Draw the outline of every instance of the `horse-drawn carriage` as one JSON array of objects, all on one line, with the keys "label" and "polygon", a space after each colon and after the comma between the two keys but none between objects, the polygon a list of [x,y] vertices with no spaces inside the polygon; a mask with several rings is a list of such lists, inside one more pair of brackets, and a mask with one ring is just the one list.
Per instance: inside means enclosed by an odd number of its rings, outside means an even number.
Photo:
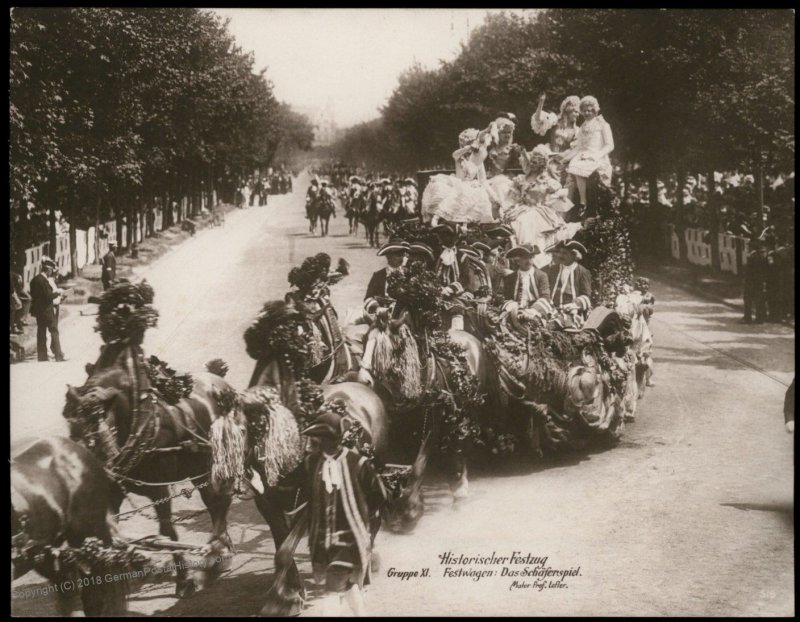
[{"label": "horse-drawn carriage", "polygon": [[[292,554],[307,525],[302,508],[309,492],[303,462],[306,446],[301,432],[319,413],[336,412],[345,422],[347,448],[373,461],[386,489],[383,523],[396,531],[411,531],[423,514],[422,481],[432,456],[442,455],[455,499],[467,494],[467,459],[475,455],[488,460],[562,452],[616,440],[632,417],[646,383],[652,342],[647,325],[653,307],[644,282],[633,283],[629,269],[619,282],[597,282],[598,299],[593,311],[579,320],[565,313],[524,310],[490,292],[443,286],[429,268],[418,262],[388,280],[388,298],[371,301],[356,322],[341,326],[330,300],[330,289],[349,272],[343,261],[332,271],[330,257],[321,253],[293,269],[289,276],[292,289],[284,299],[268,302],[245,335],[247,350],[256,363],[248,388],[239,391],[224,380],[225,367],[218,359],[200,373],[180,376],[156,359],[145,359],[141,346],[145,329],[156,322],[152,290],[145,284],[122,284],[102,294],[98,326],[106,345],[83,387],[69,390],[64,411],[75,437],[92,450],[110,481],[109,492],[93,500],[115,515],[126,491],[151,497],[163,537],[178,540],[170,518],[169,485],[188,478],[200,493],[212,519],[212,535],[202,554],[206,581],[220,574],[231,551],[226,522],[229,505],[236,494],[247,488],[268,524],[278,549],[277,575],[262,613],[297,613],[304,600],[304,586]],[[435,245],[421,221],[390,224],[390,232],[422,235]],[[188,596],[196,585],[179,564],[177,593]],[[593,239],[603,245],[612,230],[600,228]],[[99,526],[106,550],[114,544]],[[457,328],[450,325],[454,316],[463,318]],[[183,554],[177,542],[169,553]]]}]

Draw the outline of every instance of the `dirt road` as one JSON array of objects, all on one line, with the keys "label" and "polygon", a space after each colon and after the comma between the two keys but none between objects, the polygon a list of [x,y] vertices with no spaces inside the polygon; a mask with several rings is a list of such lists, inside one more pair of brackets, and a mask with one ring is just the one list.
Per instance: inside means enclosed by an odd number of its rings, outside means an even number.
[{"label": "dirt road", "polygon": [[[657,387],[648,392],[619,446],[604,452],[582,454],[538,467],[498,473],[472,473],[469,498],[454,505],[446,489],[432,481],[425,489],[427,510],[414,535],[378,535],[381,567],[366,595],[369,613],[380,615],[794,615],[793,438],[784,432],[782,414],[784,392],[794,374],[794,333],[783,325],[741,326],[735,311],[653,282],[657,303],[653,326]],[[144,348],[180,370],[198,370],[210,358],[221,357],[230,364],[229,380],[237,387],[245,387],[254,364],[245,351],[242,334],[266,300],[284,296],[289,269],[320,249],[350,262],[353,273],[333,288],[333,301],[341,316],[361,301],[369,276],[382,263],[362,240],[347,236],[347,224],[341,215],[331,223],[331,236],[324,240],[308,236],[302,206],[305,177],[294,195],[271,197],[269,206],[233,212],[222,229],[207,229],[142,272],[155,289],[160,325],[146,336]],[[272,546],[269,532],[251,501],[239,501],[232,508],[230,533],[238,549],[231,572],[189,600],[175,600],[170,583],[148,581],[137,589],[129,603],[134,614],[181,616],[253,615],[260,609],[272,574]],[[32,362],[11,366],[11,438],[16,449],[34,437],[65,433],[61,413],[66,383],[83,384],[83,364],[95,360],[101,339],[93,331],[94,317],[77,317],[62,328],[62,342],[70,361],[64,364]],[[53,596],[26,597],[23,591],[45,583],[33,573],[13,583],[15,615],[53,614]],[[180,523],[179,536],[189,542],[204,543],[210,526],[206,515]],[[121,524],[126,536],[156,533],[156,524],[139,516]],[[305,548],[300,557],[310,591],[307,615],[320,614]],[[198,495],[176,503],[178,517],[201,506]],[[482,558],[461,565],[458,556]]]}]

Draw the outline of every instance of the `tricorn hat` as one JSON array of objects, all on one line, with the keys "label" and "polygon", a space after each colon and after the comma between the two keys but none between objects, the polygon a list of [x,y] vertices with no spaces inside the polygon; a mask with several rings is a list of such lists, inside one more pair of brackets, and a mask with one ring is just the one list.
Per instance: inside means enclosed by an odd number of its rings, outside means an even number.
[{"label": "tricorn hat", "polygon": [[480,259],[481,257],[480,252],[471,246],[459,246],[457,249],[458,254],[462,257],[467,256],[471,257],[475,259]]},{"label": "tricorn hat", "polygon": [[381,246],[381,247],[377,253],[378,256],[383,256],[390,253],[401,252],[405,252],[409,250],[409,244],[405,241],[399,238],[393,238]]},{"label": "tricorn hat", "polygon": [[577,241],[573,240],[565,241],[561,246],[561,248],[573,252],[578,260],[581,260],[588,252],[584,245]]},{"label": "tricorn hat", "polygon": [[419,242],[415,242],[410,244],[408,248],[409,253],[420,254],[424,254],[432,260],[435,258],[434,253],[432,249],[429,245]]},{"label": "tricorn hat", "polygon": [[537,245],[524,244],[526,245],[517,245],[505,253],[506,258],[528,257],[532,257],[541,252]]},{"label": "tricorn hat", "polygon": [[456,241],[458,236],[455,230],[450,225],[442,224],[433,228],[432,231],[436,233],[442,243],[446,246],[452,246]]},{"label": "tricorn hat", "polygon": [[328,411],[323,413],[315,418],[312,425],[303,430],[302,434],[308,436],[328,437],[337,440],[341,438],[342,434],[342,417],[332,412]]},{"label": "tricorn hat", "polygon": [[483,231],[488,235],[496,237],[511,237],[514,235],[514,231],[509,226],[498,223],[489,223],[482,226]]},{"label": "tricorn hat", "polygon": [[492,248],[489,240],[478,240],[472,243],[472,248],[480,252],[491,252]]}]

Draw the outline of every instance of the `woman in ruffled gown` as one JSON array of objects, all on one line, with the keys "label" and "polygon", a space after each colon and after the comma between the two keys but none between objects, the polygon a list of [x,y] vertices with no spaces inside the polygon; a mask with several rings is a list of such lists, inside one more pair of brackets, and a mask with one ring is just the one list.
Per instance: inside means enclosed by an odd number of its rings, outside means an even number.
[{"label": "woman in ruffled gown", "polygon": [[422,217],[436,227],[440,219],[456,223],[476,222],[481,223],[493,222],[493,204],[496,200],[492,191],[487,182],[484,164],[492,138],[492,126],[480,132],[471,128],[463,131],[459,136],[459,148],[452,155],[455,162],[455,175],[434,175],[425,188],[422,199]]},{"label": "woman in ruffled gown", "polygon": [[580,197],[580,201],[583,206],[587,206],[586,197],[587,179],[596,171],[599,177],[599,181],[607,187],[611,186],[612,167],[609,157],[614,148],[613,137],[610,126],[602,117],[597,99],[592,96],[585,96],[580,103],[580,111],[584,121],[578,130],[576,139],[572,148],[562,153],[558,157],[562,163],[567,164],[567,173],[575,181]]},{"label": "woman in ruffled gown", "polygon": [[513,180],[505,172],[512,164],[514,156],[518,155],[521,148],[514,143],[515,115],[506,112],[506,116],[502,116],[495,119],[490,127],[492,131],[492,142],[489,147],[486,168],[488,182],[500,206],[508,205],[508,196],[513,186]]},{"label": "woman in ruffled gown", "polygon": [[[570,149],[577,137],[578,127],[577,122],[579,114],[580,100],[576,95],[568,96],[561,102],[559,115],[543,110],[546,95],[541,94],[537,109],[531,118],[531,126],[534,132],[541,136],[549,135],[548,141],[550,149],[553,154],[560,154]],[[562,185],[567,185],[567,176],[565,168],[557,159],[552,159],[551,173],[558,178]]]},{"label": "woman in ruffled gown", "polygon": [[[566,223],[562,215],[574,206],[567,196],[567,191],[561,185],[547,170],[549,149],[546,145],[540,145],[529,153],[521,151],[520,160],[526,174],[515,177],[508,199],[509,204],[501,210],[501,220],[512,226],[518,244],[529,244],[538,246],[541,251],[558,241],[571,239],[581,227],[581,223]],[[540,268],[548,264],[551,258],[550,253],[541,253],[536,256],[534,263]]]}]

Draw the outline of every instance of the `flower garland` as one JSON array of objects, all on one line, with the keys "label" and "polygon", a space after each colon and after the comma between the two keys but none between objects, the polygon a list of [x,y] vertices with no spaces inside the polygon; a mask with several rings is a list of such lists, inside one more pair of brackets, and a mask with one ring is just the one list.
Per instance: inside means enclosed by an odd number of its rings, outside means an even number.
[{"label": "flower garland", "polygon": [[13,565],[27,565],[46,566],[77,571],[84,575],[101,568],[108,569],[112,568],[122,570],[139,570],[150,560],[132,547],[123,548],[105,545],[100,539],[93,537],[86,538],[78,547],[63,546],[57,547],[40,543],[30,538],[26,532],[22,531],[12,537],[12,546],[11,559]]},{"label": "flower garland", "polygon": [[146,329],[157,325],[158,313],[152,305],[154,298],[154,290],[145,280],[139,283],[122,282],[107,290],[100,297],[98,319],[94,330],[100,333],[105,344],[128,343],[135,346],[141,345]]},{"label": "flower garland", "polygon": [[318,253],[316,256],[306,258],[302,263],[301,266],[292,268],[288,275],[288,282],[302,292],[307,292],[313,289],[314,285],[327,277],[331,263],[331,257],[325,253]]},{"label": "flower garland", "polygon": [[446,308],[440,285],[434,272],[425,268],[421,262],[414,262],[405,271],[392,273],[388,280],[388,290],[389,296],[396,300],[400,307],[408,310],[412,317],[416,331],[420,334],[441,328],[443,315]]},{"label": "flower garland", "polygon": [[306,371],[311,353],[311,335],[304,326],[305,322],[303,316],[292,306],[283,301],[271,301],[266,303],[256,320],[245,332],[244,337],[248,353],[254,360],[263,360],[271,358],[281,358],[294,373],[301,375]]},{"label": "flower garland", "polygon": [[[375,455],[374,448],[370,442],[366,433],[361,423],[355,420],[350,420],[350,424],[344,432],[341,441],[341,445],[355,451],[370,460],[373,460]],[[333,402],[327,407],[335,413],[338,406],[344,412],[344,404]],[[346,413],[341,416],[347,416]]]},{"label": "flower garland", "polygon": [[178,375],[176,371],[167,365],[168,364],[152,354],[146,362],[145,369],[146,374],[152,386],[162,397],[168,404],[175,405],[182,399],[189,397],[193,389],[193,380],[190,374],[186,374]]},{"label": "flower garland", "polygon": [[384,466],[378,475],[379,475],[390,499],[397,499],[401,494],[403,490],[406,486],[412,472],[412,466],[400,465],[398,466]]},{"label": "flower garland", "polygon": [[452,341],[447,333],[437,331],[430,336],[429,347],[436,357],[448,366],[448,380],[450,391],[439,388],[428,389],[422,397],[422,406],[425,416],[441,417],[443,430],[440,442],[441,451],[459,453],[464,450],[464,445],[468,440],[477,445],[484,445],[481,427],[476,418],[480,408],[484,405],[485,396],[481,393],[477,378],[469,369],[464,348]]},{"label": "flower garland", "polygon": [[633,282],[633,272],[634,268],[628,220],[621,210],[620,200],[614,191],[599,181],[599,176],[596,172],[592,175],[597,189],[595,196],[597,219],[577,233],[574,239],[586,245],[588,256],[580,263],[591,271],[593,280],[592,301],[596,306],[601,304],[613,308],[616,296],[626,292],[626,287]]},{"label": "flower garland", "polygon": [[308,378],[305,378],[295,383],[298,405],[294,414],[297,420],[301,430],[306,428],[311,425],[323,406],[324,400],[321,385]]}]

